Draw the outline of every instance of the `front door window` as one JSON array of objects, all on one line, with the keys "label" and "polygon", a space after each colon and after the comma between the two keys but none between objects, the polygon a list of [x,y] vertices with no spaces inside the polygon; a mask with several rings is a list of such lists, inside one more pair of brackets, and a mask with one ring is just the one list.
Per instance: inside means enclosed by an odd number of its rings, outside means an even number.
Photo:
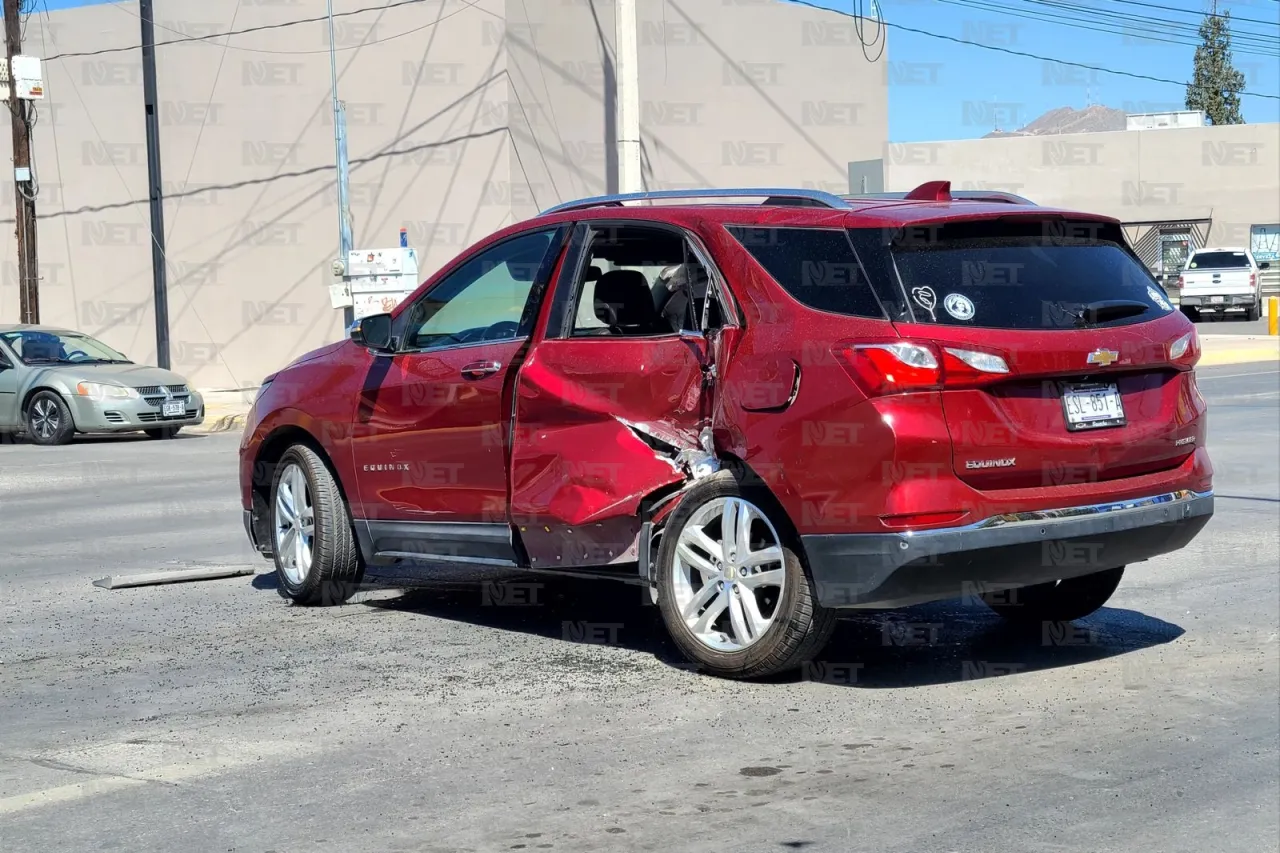
[{"label": "front door window", "polygon": [[528,310],[532,286],[556,233],[553,229],[528,234],[506,241],[471,259],[420,298],[407,314],[402,350],[418,350],[488,341],[505,341],[528,335],[533,319]]}]

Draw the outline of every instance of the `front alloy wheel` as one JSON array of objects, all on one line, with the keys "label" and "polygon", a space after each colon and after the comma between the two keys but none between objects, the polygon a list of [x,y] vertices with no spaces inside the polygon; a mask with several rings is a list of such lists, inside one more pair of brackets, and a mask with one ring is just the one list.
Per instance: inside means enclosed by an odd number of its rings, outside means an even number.
[{"label": "front alloy wheel", "polygon": [[290,447],[277,462],[270,495],[272,546],[280,594],[298,604],[313,605],[339,604],[346,601],[358,590],[363,568],[349,513],[338,482],[322,457],[309,446],[298,444]]},{"label": "front alloy wheel", "polygon": [[46,390],[37,393],[30,402],[26,414],[26,427],[29,437],[35,444],[47,446],[66,444],[70,440],[75,430],[70,411],[66,404],[59,395],[52,391]]},{"label": "front alloy wheel", "polygon": [[311,494],[305,474],[298,463],[292,462],[285,466],[277,487],[275,506],[274,545],[281,570],[292,584],[301,585],[311,568],[315,527],[314,508]]},{"label": "front alloy wheel", "polygon": [[711,674],[733,678],[756,678],[793,669],[810,660],[825,645],[836,625],[835,612],[819,606],[812,581],[791,545],[783,513],[766,491],[744,485],[733,470],[724,470],[699,481],[688,490],[664,527],[655,568],[659,609],[673,640],[687,658]]}]

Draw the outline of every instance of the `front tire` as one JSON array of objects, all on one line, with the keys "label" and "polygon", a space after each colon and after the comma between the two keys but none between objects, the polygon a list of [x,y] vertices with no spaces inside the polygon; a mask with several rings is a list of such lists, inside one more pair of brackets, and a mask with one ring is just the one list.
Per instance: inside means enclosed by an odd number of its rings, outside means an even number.
[{"label": "front tire", "polygon": [[166,427],[143,430],[148,438],[154,440],[167,440],[176,437],[182,427],[174,426],[176,427]]},{"label": "front tire", "polygon": [[49,390],[41,390],[29,402],[26,413],[26,431],[32,442],[38,445],[47,446],[63,445],[70,441],[75,431],[75,427],[69,407],[57,393]]},{"label": "front tire", "polygon": [[279,589],[282,596],[302,605],[330,605],[344,603],[358,590],[362,574],[362,565],[345,500],[332,473],[318,454],[307,445],[292,445],[276,464],[271,491],[272,547]]},{"label": "front tire", "polygon": [[1079,577],[1021,588],[1009,592],[983,593],[982,597],[985,604],[1000,616],[1011,622],[1022,624],[1035,624],[1045,622],[1067,622],[1086,617],[1101,608],[1115,592],[1123,576],[1124,566]]},{"label": "front tire", "polygon": [[812,659],[826,645],[836,625],[836,613],[818,605],[812,583],[785,530],[781,513],[769,495],[744,488],[730,471],[722,471],[692,486],[665,526],[656,567],[659,607],[668,630],[682,654],[702,669],[717,676],[740,679],[755,678],[791,670]]}]

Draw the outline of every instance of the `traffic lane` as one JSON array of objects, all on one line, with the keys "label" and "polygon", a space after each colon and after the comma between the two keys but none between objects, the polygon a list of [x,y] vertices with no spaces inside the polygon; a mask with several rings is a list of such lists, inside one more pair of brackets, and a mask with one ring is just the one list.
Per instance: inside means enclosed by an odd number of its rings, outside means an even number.
[{"label": "traffic lane", "polygon": [[[1273,363],[1227,365],[1197,370],[1197,384],[1209,407],[1208,424],[1209,445],[1215,473],[1214,488],[1220,500],[1218,511],[1223,510],[1222,500],[1233,501],[1231,507],[1234,511],[1275,515],[1280,512],[1280,490],[1277,486],[1280,478],[1280,369]],[[1236,498],[1253,498],[1248,507]]]},{"label": "traffic lane", "polygon": [[[1264,502],[1222,502],[1206,533],[1184,552],[1132,567],[1110,607],[1060,637],[1014,637],[982,608],[952,603],[848,620],[806,681],[743,685],[696,676],[681,667],[655,616],[633,588],[585,583],[377,595],[335,611],[291,608],[277,598],[269,577],[108,592],[72,576],[11,586],[0,658],[0,813],[20,849],[36,849],[55,832],[66,849],[96,849],[108,834],[135,850],[217,849],[250,844],[267,849],[411,850],[673,846],[694,849],[776,849],[780,843],[846,851],[854,838],[874,849],[1010,849],[1082,843],[1069,827],[1083,826],[1089,845],[1115,849],[1198,849],[1249,850],[1274,848],[1276,785],[1276,526],[1264,527],[1246,509]],[[1205,370],[1201,387],[1224,406],[1253,406],[1247,415],[1215,418],[1209,445],[1226,459],[1277,418],[1265,399],[1275,375]],[[1251,485],[1276,495],[1276,467],[1263,459]],[[172,826],[178,808],[191,823]]]},{"label": "traffic lane", "polygon": [[179,435],[167,442],[132,436],[84,438],[62,447],[42,447],[24,443],[0,444],[0,512],[4,520],[4,572],[0,584],[26,578],[54,579],[92,572],[111,573],[162,569],[183,565],[232,564],[259,560],[243,535],[237,480],[237,435]]}]

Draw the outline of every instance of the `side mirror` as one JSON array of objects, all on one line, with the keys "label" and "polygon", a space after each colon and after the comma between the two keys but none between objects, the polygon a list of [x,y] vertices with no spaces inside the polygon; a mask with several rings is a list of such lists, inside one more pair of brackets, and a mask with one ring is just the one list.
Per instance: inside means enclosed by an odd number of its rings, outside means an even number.
[{"label": "side mirror", "polygon": [[1271,265],[1269,261],[1265,261],[1258,263],[1259,269],[1269,269]]},{"label": "side mirror", "polygon": [[392,350],[392,320],[391,315],[386,313],[367,316],[353,323],[349,330],[349,335],[352,341],[373,350],[388,352]]}]

